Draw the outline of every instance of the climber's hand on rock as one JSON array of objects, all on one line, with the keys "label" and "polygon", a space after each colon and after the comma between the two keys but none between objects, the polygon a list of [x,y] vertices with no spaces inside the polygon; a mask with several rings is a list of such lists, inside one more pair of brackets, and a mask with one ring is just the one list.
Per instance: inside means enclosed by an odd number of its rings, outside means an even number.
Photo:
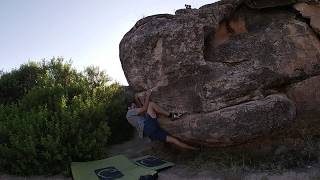
[{"label": "climber's hand on rock", "polygon": [[145,94],[146,97],[151,95],[152,91],[153,90],[149,90],[147,91],[146,92],[146,96]]}]

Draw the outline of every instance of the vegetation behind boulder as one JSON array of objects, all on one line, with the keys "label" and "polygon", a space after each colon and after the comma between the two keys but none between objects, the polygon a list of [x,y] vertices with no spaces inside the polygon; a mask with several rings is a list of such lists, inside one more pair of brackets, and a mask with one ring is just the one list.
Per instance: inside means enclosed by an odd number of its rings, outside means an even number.
[{"label": "vegetation behind boulder", "polygon": [[19,69],[6,73],[2,73],[0,77],[0,171],[23,175],[38,174],[50,174],[57,173],[62,171],[67,172],[71,161],[87,161],[106,157],[107,153],[107,148],[110,143],[117,143],[129,139],[133,131],[125,119],[126,105],[127,98],[123,88],[117,83],[110,83],[110,80],[104,72],[94,67],[88,67],[82,72],[78,72],[72,68],[71,63],[65,61],[61,58],[54,58],[49,61],[43,61],[39,63],[32,62],[22,65]]}]

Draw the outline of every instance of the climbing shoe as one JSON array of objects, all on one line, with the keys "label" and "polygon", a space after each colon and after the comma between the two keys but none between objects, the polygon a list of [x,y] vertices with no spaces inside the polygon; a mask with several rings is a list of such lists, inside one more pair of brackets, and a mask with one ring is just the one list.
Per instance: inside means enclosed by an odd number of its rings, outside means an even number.
[{"label": "climbing shoe", "polygon": [[183,114],[181,113],[172,113],[172,111],[169,115],[170,120],[173,121],[174,121],[180,118]]}]

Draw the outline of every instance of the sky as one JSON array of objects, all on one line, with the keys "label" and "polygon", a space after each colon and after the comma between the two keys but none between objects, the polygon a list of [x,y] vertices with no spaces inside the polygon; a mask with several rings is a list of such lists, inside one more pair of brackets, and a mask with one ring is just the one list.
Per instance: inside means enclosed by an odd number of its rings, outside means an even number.
[{"label": "sky", "polygon": [[84,70],[86,66],[98,66],[101,70],[105,70],[112,80],[124,85],[128,85],[123,72],[119,58],[119,44],[122,38],[134,25],[140,19],[150,15],[167,13],[174,14],[175,10],[183,8],[185,4],[190,4],[194,8],[198,8],[203,5],[215,2],[215,0],[119,0],[115,1],[105,0],[0,0],[0,70],[7,71],[17,68],[22,64],[32,61],[39,61],[43,59],[50,59],[53,57],[63,57],[67,60],[71,59],[73,67],[80,71]]}]

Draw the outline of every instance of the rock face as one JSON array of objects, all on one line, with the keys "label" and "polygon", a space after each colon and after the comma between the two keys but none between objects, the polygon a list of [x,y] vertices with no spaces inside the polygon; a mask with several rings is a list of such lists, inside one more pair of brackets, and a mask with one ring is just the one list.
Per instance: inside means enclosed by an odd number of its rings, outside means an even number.
[{"label": "rock face", "polygon": [[299,11],[302,15],[303,16],[309,19],[310,19],[310,24],[315,31],[317,31],[317,33],[320,33],[320,5],[314,4],[299,3],[295,5],[294,4],[294,8]]},{"label": "rock face", "polygon": [[[313,76],[320,75],[320,49],[319,32],[308,19],[317,16],[318,6],[316,2],[308,2],[307,6],[317,12],[305,18],[308,10],[301,8],[291,0],[274,0],[270,1],[258,0],[224,0],[204,6],[198,9],[180,9],[173,15],[166,14],[151,16],[140,20],[123,38],[120,44],[120,60],[129,84],[135,91],[142,92],[154,88],[152,99],[167,110],[184,113],[180,120],[173,122],[169,122],[162,119],[161,124],[169,133],[189,143],[211,146],[226,146],[244,143],[290,127],[300,116],[295,112],[304,113],[302,102],[306,102],[312,106],[320,105],[319,94],[315,88],[319,88],[319,79]],[[307,92],[303,93],[305,87],[310,88],[309,92],[313,92],[317,98],[310,98]],[[314,112],[320,109],[313,107]]]}]

